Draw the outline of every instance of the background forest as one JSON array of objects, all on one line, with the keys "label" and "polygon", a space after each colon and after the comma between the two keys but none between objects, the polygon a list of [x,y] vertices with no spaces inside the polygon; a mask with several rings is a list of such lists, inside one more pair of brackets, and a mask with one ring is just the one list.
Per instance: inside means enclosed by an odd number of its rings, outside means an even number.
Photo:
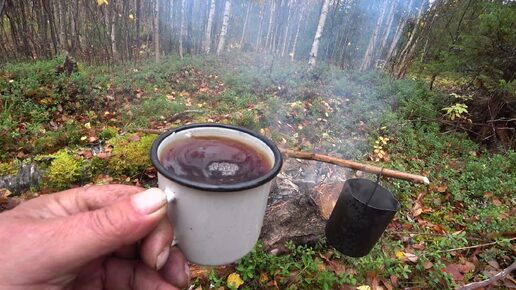
[{"label": "background forest", "polygon": [[216,268],[193,268],[195,287],[239,289],[418,289],[464,287],[471,290],[481,287],[516,288],[510,271],[498,279],[492,278],[507,268],[516,268],[515,200],[516,176],[516,1],[507,0],[75,0],[0,0],[0,210],[10,209],[26,199],[71,187],[94,183],[121,183],[154,186],[157,178],[147,154],[157,131],[193,122],[215,122],[235,124],[259,131],[282,147],[313,151],[428,176],[432,182],[431,186],[414,185],[404,181],[386,180],[383,184],[397,195],[403,207],[371,254],[358,260],[342,256],[322,240],[306,246],[287,242],[281,255],[273,255],[261,244],[237,264]]}]

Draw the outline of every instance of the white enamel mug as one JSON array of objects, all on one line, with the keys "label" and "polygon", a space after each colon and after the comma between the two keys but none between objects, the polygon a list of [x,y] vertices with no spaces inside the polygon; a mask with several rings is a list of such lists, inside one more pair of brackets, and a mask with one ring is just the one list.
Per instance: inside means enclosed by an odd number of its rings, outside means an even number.
[{"label": "white enamel mug", "polygon": [[[195,124],[176,128],[160,136],[154,143],[151,150],[151,159],[158,172],[158,180],[159,188],[166,192],[169,202],[167,210],[168,216],[174,226],[174,240],[190,262],[201,265],[220,265],[232,263],[249,253],[257,242],[261,229],[272,179],[279,173],[282,165],[282,157],[277,147],[265,137],[246,129],[234,126],[218,124]],[[207,136],[224,137],[236,140],[257,149],[264,154],[272,166],[271,170],[264,175],[253,180],[229,185],[213,185],[192,181],[173,174],[161,164],[160,159],[164,149],[169,148],[173,143],[186,138]]]}]

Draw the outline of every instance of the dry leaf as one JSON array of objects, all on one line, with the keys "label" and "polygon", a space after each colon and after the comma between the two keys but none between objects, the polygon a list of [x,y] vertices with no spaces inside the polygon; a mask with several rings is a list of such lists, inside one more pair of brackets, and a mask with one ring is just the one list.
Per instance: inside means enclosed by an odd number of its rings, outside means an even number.
[{"label": "dry leaf", "polygon": [[459,265],[455,264],[448,264],[442,271],[447,273],[451,275],[455,281],[462,281],[464,280],[464,276],[463,275],[460,271],[459,269]]},{"label": "dry leaf", "polygon": [[432,262],[428,261],[423,264],[424,268],[424,269],[428,270],[428,269],[432,268],[433,264]]},{"label": "dry leaf", "polygon": [[371,287],[367,285],[362,285],[360,286],[359,286],[355,289],[360,290],[371,290]]},{"label": "dry leaf", "polygon": [[441,185],[443,186],[439,186],[437,189],[438,192],[442,193],[446,192],[446,191],[448,187],[445,185]]},{"label": "dry leaf", "polygon": [[139,135],[137,134],[133,134],[135,135],[130,135],[132,136],[128,137],[128,141],[131,142],[136,142],[140,140],[141,139]]},{"label": "dry leaf", "polygon": [[495,206],[501,206],[502,204],[503,203],[499,200],[501,199],[495,198],[493,198],[493,201],[492,201]]}]

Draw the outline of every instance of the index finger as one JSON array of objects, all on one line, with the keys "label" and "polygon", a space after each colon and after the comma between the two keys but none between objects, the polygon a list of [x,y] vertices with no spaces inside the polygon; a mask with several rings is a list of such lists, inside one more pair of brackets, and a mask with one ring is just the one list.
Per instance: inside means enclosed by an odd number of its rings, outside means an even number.
[{"label": "index finger", "polygon": [[111,185],[94,185],[71,189],[56,193],[45,195],[39,197],[21,204],[13,210],[13,214],[26,216],[43,219],[68,216],[81,212],[94,210],[108,206],[113,204],[121,199],[125,199],[132,195],[145,190],[144,188],[133,186],[117,184]]}]

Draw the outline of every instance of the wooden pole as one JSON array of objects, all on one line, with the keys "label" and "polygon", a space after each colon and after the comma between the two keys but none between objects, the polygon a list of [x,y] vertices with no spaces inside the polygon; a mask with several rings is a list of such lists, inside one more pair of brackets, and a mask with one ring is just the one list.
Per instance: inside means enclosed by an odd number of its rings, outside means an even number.
[{"label": "wooden pole", "polygon": [[[297,151],[289,149],[284,149],[280,148],[280,152],[287,158],[294,158],[324,162],[360,171],[376,174],[382,173],[382,176],[404,180],[416,183],[430,184],[428,177],[383,168],[383,172],[381,167],[365,164],[343,159],[315,153],[303,151]],[[167,132],[163,129],[145,129],[141,128],[132,130],[130,131],[140,132],[150,134],[161,134]]]},{"label": "wooden pole", "polygon": [[[382,170],[381,167],[365,164],[320,154],[310,152],[302,151],[296,151],[289,149],[280,149],[281,153],[286,157],[302,159],[319,161],[336,165],[361,171],[375,174],[379,174]],[[388,169],[383,169],[382,176],[404,180],[416,183],[431,184],[428,178],[424,176],[416,175],[399,171]]]}]

